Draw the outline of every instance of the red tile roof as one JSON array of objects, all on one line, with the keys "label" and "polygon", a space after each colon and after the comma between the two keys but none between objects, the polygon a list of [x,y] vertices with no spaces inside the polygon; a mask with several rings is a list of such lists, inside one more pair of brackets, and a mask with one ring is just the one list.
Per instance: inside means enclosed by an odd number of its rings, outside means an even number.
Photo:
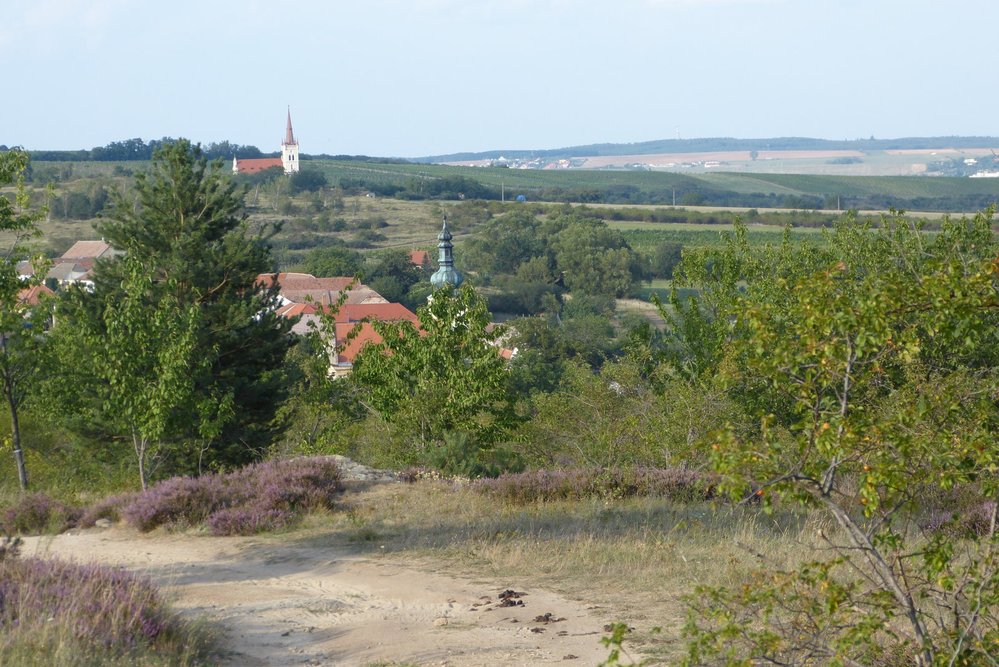
[{"label": "red tile roof", "polygon": [[429,253],[424,250],[412,250],[408,252],[412,264],[421,267],[429,267],[430,261]]},{"label": "red tile roof", "polygon": [[353,277],[337,277],[317,278],[309,274],[301,273],[281,273],[279,274],[260,274],[257,278],[257,284],[264,288],[270,288],[277,281],[280,285],[279,294],[286,301],[297,303],[311,302],[322,305],[329,305],[335,303],[343,290],[347,291],[346,304],[383,304],[388,302],[379,294],[365,285],[356,283]]},{"label": "red tile roof", "polygon": [[338,352],[337,363],[347,363],[352,364],[363,347],[370,343],[378,344],[384,339],[378,334],[370,323],[336,323],[336,341],[346,341],[351,333],[356,330],[353,338]]},{"label": "red tile roof", "polygon": [[314,305],[306,303],[291,303],[277,309],[275,312],[279,317],[289,318],[296,317],[303,315],[310,315],[316,313],[316,308]]},{"label": "red tile roof", "polygon": [[310,274],[302,273],[281,273],[258,274],[257,283],[266,288],[271,287],[276,280],[280,285],[282,291],[287,290],[326,290],[339,291],[344,289],[355,280],[350,277],[338,277],[318,278]]},{"label": "red tile roof", "polygon": [[417,325],[419,324],[418,316],[401,304],[395,303],[349,304],[343,305],[337,313],[336,318],[336,323],[345,323],[358,322],[365,318],[388,322],[409,321]]},{"label": "red tile roof", "polygon": [[73,259],[98,258],[103,256],[111,250],[111,246],[107,243],[101,240],[91,240],[89,241],[77,241],[60,257],[63,259]]},{"label": "red tile roof", "polygon": [[27,288],[21,289],[18,293],[17,299],[19,303],[31,306],[38,305],[41,297],[54,295],[53,291],[44,285],[40,284]]},{"label": "red tile roof", "polygon": [[248,174],[257,173],[273,167],[279,167],[283,169],[283,163],[280,157],[273,158],[236,159],[237,172],[241,174]]}]

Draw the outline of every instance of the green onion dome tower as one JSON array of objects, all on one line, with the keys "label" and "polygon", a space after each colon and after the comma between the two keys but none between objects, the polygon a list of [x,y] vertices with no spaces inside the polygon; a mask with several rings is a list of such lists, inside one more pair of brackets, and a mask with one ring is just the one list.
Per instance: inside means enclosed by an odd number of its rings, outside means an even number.
[{"label": "green onion dome tower", "polygon": [[429,279],[436,290],[448,285],[457,288],[463,281],[462,275],[454,267],[452,236],[447,227],[446,215],[443,220],[442,230],[438,236],[439,260],[439,268]]}]

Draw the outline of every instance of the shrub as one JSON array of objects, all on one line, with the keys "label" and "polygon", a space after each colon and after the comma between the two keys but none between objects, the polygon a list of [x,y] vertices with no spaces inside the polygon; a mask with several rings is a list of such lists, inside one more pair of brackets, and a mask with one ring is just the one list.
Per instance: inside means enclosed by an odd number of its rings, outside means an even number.
[{"label": "shrub", "polygon": [[284,528],[289,524],[292,518],[290,513],[283,510],[252,507],[246,508],[240,507],[222,509],[212,514],[205,523],[212,535],[247,535]]},{"label": "shrub", "polygon": [[0,560],[0,627],[3,637],[0,641],[0,662],[17,661],[17,656],[29,653],[34,664],[45,664],[56,653],[64,654],[98,653],[107,659],[133,654],[139,647],[154,647],[169,642],[185,643],[181,623],[165,606],[155,588],[147,579],[136,576],[122,569],[96,565],[79,565],[53,560],[11,557]]},{"label": "shrub", "polygon": [[988,536],[991,529],[992,514],[995,510],[996,503],[992,501],[985,501],[976,503],[964,508],[952,511],[939,511],[931,515],[923,525],[924,530],[936,533],[942,533],[951,537],[964,538],[979,538]]},{"label": "shrub", "polygon": [[597,468],[545,469],[522,473],[502,475],[498,478],[477,480],[472,487],[478,491],[516,502],[575,500],[592,497],[605,497],[620,498],[636,496],[657,496],[679,501],[692,501],[712,498],[714,491],[714,482],[706,475],[688,469],[635,467],[631,468]]},{"label": "shrub", "polygon": [[122,510],[122,516],[141,531],[148,531],[160,526],[190,526],[204,523],[214,535],[248,534],[285,527],[304,512],[332,507],[337,493],[341,490],[339,469],[332,458],[313,457],[282,461],[270,461],[252,465],[228,474],[209,475],[196,478],[178,477],[163,481],[131,500]]},{"label": "shrub", "polygon": [[6,509],[0,517],[0,527],[6,534],[17,534],[59,533],[75,525],[81,513],[79,509],[72,507],[41,492],[22,495],[16,504]]},{"label": "shrub", "polygon": [[78,527],[85,528],[94,526],[99,519],[106,519],[116,522],[122,519],[122,511],[124,507],[134,501],[138,494],[129,492],[106,497],[84,510],[77,523]]},{"label": "shrub", "polygon": [[209,475],[197,478],[177,477],[165,480],[153,486],[138,496],[122,510],[123,517],[141,531],[149,531],[161,525],[172,524],[196,525],[202,523],[214,512],[240,500],[238,488],[223,489],[220,475]]}]

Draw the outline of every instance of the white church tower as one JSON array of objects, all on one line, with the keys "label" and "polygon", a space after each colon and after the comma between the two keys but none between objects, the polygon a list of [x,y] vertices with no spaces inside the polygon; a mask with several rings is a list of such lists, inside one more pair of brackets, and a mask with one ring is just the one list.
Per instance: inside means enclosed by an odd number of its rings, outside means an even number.
[{"label": "white church tower", "polygon": [[287,117],[286,134],[281,146],[282,152],[281,160],[285,174],[289,174],[299,172],[299,145],[294,136],[292,126],[292,122],[290,116],[290,106]]}]

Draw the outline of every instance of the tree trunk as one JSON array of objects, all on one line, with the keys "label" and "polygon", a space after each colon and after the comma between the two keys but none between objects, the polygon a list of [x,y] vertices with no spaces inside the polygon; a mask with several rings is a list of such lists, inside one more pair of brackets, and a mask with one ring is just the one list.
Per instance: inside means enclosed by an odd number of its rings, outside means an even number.
[{"label": "tree trunk", "polygon": [[144,437],[140,436],[133,427],[132,433],[133,445],[137,458],[141,487],[144,492],[147,488],[146,459],[148,440]]},{"label": "tree trunk", "polygon": [[[28,489],[28,480],[20,434],[18,412],[18,397],[16,393],[17,388],[10,367],[5,365],[3,376],[3,389],[9,408],[11,420],[11,433],[13,452],[17,469],[20,487],[23,491]],[[8,353],[6,336],[0,333],[0,353],[6,357]]]},{"label": "tree trunk", "polygon": [[25,492],[28,488],[28,477],[25,464],[23,449],[21,443],[18,413],[17,408],[12,396],[8,396],[8,402],[10,410],[11,424],[11,431],[13,451],[16,464],[20,488]]}]

